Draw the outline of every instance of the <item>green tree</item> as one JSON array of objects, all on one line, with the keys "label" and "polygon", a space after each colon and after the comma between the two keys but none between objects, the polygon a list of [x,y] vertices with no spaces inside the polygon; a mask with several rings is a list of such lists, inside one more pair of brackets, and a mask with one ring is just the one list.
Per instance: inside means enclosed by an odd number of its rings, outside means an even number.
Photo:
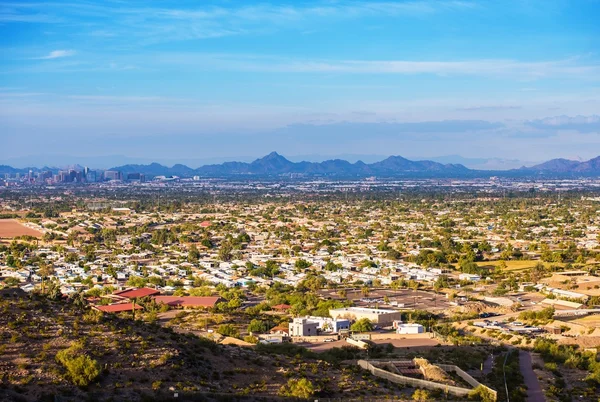
[{"label": "green tree", "polygon": [[374,327],[372,322],[369,319],[365,318],[361,318],[351,325],[350,329],[354,332],[367,332],[372,331]]},{"label": "green tree", "polygon": [[223,324],[218,327],[217,332],[223,336],[236,337],[236,338],[240,336],[239,332],[235,326],[231,324]]},{"label": "green tree", "polygon": [[248,332],[257,333],[264,333],[268,331],[270,326],[269,326],[267,322],[260,320],[254,319],[249,323],[248,328]]},{"label": "green tree", "polygon": [[200,254],[196,246],[194,245],[192,245],[188,253],[188,262],[192,263],[196,263],[199,261],[200,255]]}]

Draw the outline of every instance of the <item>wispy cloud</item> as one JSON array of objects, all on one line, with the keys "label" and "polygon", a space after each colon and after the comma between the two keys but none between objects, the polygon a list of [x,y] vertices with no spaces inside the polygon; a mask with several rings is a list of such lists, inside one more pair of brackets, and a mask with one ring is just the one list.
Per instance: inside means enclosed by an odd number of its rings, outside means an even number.
[{"label": "wispy cloud", "polygon": [[[476,8],[477,4],[470,1],[442,0],[434,2],[420,0],[396,2],[388,1],[359,1],[337,2],[324,0],[309,3],[275,4],[251,4],[243,2],[239,5],[231,3],[226,6],[215,6],[211,5],[187,7],[151,6],[144,5],[136,6],[129,3],[118,6],[78,3],[50,2],[46,3],[26,2],[4,3],[0,8],[0,22],[8,23],[17,22],[45,23],[59,22],[63,24],[80,26],[81,32],[91,36],[108,38],[128,35],[133,39],[155,42],[166,42],[176,40],[201,39],[264,32],[270,30],[297,28],[305,31],[305,22],[310,24],[320,21],[344,20],[374,16],[410,16],[425,15],[456,10]],[[97,24],[81,24],[82,17],[93,17],[98,21],[104,21],[106,26],[110,26],[110,30],[103,28],[99,30]]]},{"label": "wispy cloud", "polygon": [[583,133],[600,133],[600,116],[596,115],[586,116],[566,116],[558,116],[535,120],[528,121],[525,124],[531,127],[544,130],[571,130]]},{"label": "wispy cloud", "polygon": [[76,54],[76,51],[72,50],[53,50],[55,51],[51,51],[48,55],[37,58],[37,59],[42,60],[47,60],[68,57],[72,56]]},{"label": "wispy cloud", "polygon": [[523,108],[521,106],[509,105],[489,105],[487,106],[479,106],[465,107],[454,109],[457,111],[475,112],[482,111],[495,111],[518,110]]},{"label": "wispy cloud", "polygon": [[429,61],[407,60],[343,60],[299,59],[260,55],[176,53],[162,54],[154,55],[152,60],[158,64],[175,64],[181,67],[186,66],[208,70],[217,69],[221,70],[282,73],[325,73],[348,74],[386,74],[407,75],[426,74],[442,76],[468,75],[473,76],[508,76],[532,79],[559,76],[581,77],[600,80],[600,63],[586,63],[577,58],[561,60],[537,61],[502,60],[482,59],[451,61],[443,60]]}]

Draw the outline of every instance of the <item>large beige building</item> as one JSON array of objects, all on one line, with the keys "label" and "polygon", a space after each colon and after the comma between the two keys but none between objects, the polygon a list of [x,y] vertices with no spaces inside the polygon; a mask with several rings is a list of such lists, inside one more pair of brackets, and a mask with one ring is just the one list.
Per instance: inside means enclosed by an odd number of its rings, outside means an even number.
[{"label": "large beige building", "polygon": [[328,312],[333,319],[344,318],[352,320],[358,320],[364,318],[368,319],[375,324],[383,326],[390,325],[396,320],[401,320],[401,312],[393,310],[379,309],[356,307],[347,307],[345,308],[333,309]]}]

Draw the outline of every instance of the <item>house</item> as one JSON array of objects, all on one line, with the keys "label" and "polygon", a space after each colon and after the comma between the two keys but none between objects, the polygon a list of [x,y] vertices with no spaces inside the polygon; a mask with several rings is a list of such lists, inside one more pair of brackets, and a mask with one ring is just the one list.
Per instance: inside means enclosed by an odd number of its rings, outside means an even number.
[{"label": "house", "polygon": [[281,325],[280,325],[270,329],[269,333],[273,335],[281,335],[288,336],[289,334],[289,326]]},{"label": "house", "polygon": [[343,330],[349,330],[350,326],[350,320],[341,318],[339,319],[333,319],[329,317],[325,317],[307,316],[306,319],[310,322],[317,323],[320,331],[333,333],[337,333]]},{"label": "house", "polygon": [[128,299],[139,298],[156,295],[161,294],[158,290],[150,288],[134,288],[112,293],[119,298]]},{"label": "house", "polygon": [[140,310],[143,308],[137,304],[131,303],[120,303],[116,304],[97,306],[93,306],[93,308],[99,311],[106,313],[116,313],[136,310]]},{"label": "house", "polygon": [[316,336],[318,333],[318,323],[308,321],[306,318],[294,318],[292,322],[289,325],[289,336]]},{"label": "house", "polygon": [[476,282],[481,280],[481,278],[480,276],[475,274],[461,273],[459,276],[459,280],[463,280],[467,281]]},{"label": "house", "polygon": [[272,309],[276,311],[282,312],[286,312],[291,309],[291,306],[287,304],[280,304],[278,305],[272,306]]},{"label": "house", "polygon": [[192,308],[215,308],[216,303],[220,301],[220,297],[208,297],[186,296],[163,296],[159,295],[152,298],[158,303],[163,303],[173,307]]},{"label": "house", "polygon": [[396,333],[399,334],[415,334],[424,333],[424,328],[421,324],[411,323],[405,323],[397,325]]},{"label": "house", "polygon": [[346,308],[333,309],[329,311],[330,316],[335,319],[340,318],[345,318],[353,320],[359,320],[363,318],[367,318],[372,322],[383,326],[392,324],[394,320],[401,320],[401,312],[393,310],[358,307],[344,307]]},{"label": "house", "polygon": [[20,289],[27,293],[31,293],[35,288],[35,286],[33,284],[29,283],[25,285],[20,287]]}]

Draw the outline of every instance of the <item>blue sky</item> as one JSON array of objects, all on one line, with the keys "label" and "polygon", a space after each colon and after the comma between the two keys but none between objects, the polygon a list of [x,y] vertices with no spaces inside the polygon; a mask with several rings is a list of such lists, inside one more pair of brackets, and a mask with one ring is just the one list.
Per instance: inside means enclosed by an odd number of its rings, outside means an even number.
[{"label": "blue sky", "polygon": [[454,154],[470,157],[496,157],[533,161],[557,157],[588,158],[600,155],[600,0],[555,1],[510,0],[498,1],[299,1],[277,2],[228,1],[180,1],[32,2],[0,0],[0,138],[0,162],[34,155],[42,160],[51,155],[93,156],[118,155],[162,161],[261,156],[275,149],[285,155],[396,155],[427,157]]}]

